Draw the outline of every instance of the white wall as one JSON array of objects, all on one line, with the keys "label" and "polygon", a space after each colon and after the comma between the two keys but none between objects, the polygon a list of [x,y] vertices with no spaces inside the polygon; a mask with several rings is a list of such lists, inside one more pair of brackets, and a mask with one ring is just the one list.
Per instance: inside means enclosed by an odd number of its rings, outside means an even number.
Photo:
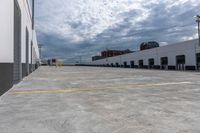
[{"label": "white wall", "polygon": [[185,55],[186,59],[186,65],[191,66],[196,66],[196,53],[198,53],[200,52],[200,48],[198,44],[198,40],[196,38],[195,40],[191,40],[174,44],[169,45],[151,49],[147,50],[139,51],[132,53],[114,57],[112,57],[105,59],[94,61],[91,63],[94,65],[101,65],[114,63],[113,64],[117,63],[117,62],[122,65],[124,61],[127,61],[127,64],[130,65],[130,61],[134,61],[135,63],[135,65],[139,65],[138,62],[139,60],[143,60],[144,64],[144,65],[148,65],[148,61],[150,58],[154,58],[155,65],[159,65],[161,64],[160,59],[162,57],[168,57],[168,65],[176,66],[176,56],[179,55]]},{"label": "white wall", "polygon": [[31,41],[33,37],[32,32],[33,32],[32,29],[32,23],[31,12],[28,6],[27,1],[28,0],[18,0],[18,2],[19,2],[22,14],[22,28],[21,26],[22,30],[21,28],[22,34],[21,42],[22,52],[21,57],[22,63],[26,63],[26,28],[28,29],[29,35],[29,63],[31,63]]},{"label": "white wall", "polygon": [[[13,0],[1,0],[0,3],[0,30],[1,28],[0,37],[0,62],[3,63],[12,63],[13,61],[13,52],[14,54],[13,45],[14,40],[13,35],[13,30],[14,24],[13,26],[14,16],[13,18],[14,13],[14,7]],[[13,8],[11,8],[12,6]]]},{"label": "white wall", "polygon": [[[0,63],[13,63],[14,49],[14,0],[1,0],[0,3],[0,19],[1,17],[0,26],[1,31],[0,34]],[[21,10],[21,53],[21,59],[22,63],[25,63],[26,61],[26,27],[28,28],[29,34],[29,63],[31,63],[31,41],[33,41],[33,46],[35,50],[35,51],[32,52],[35,53],[33,59],[35,59],[39,60],[39,53],[36,35],[34,30],[32,30],[32,21],[31,12],[26,0],[17,0],[20,8]]]}]

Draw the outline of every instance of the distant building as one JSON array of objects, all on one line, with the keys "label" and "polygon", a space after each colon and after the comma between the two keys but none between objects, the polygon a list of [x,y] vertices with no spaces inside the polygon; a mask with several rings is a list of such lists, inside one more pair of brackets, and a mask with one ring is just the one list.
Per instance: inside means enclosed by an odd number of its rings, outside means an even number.
[{"label": "distant building", "polygon": [[93,56],[92,59],[92,61],[103,59],[103,57],[101,56]]},{"label": "distant building", "polygon": [[54,59],[49,59],[47,60],[47,64],[45,65],[51,66],[55,66],[57,62],[57,59],[53,58]]},{"label": "distant building", "polygon": [[102,51],[101,54],[102,59],[103,58],[112,57],[125,54],[132,53],[132,50],[131,52],[128,48],[127,50],[110,50]]},{"label": "distant building", "polygon": [[99,55],[95,56],[92,57],[92,61],[100,60],[105,58],[117,56],[130,53],[132,53],[134,52],[128,49],[126,50],[108,50],[102,51],[100,57]]},{"label": "distant building", "polygon": [[51,59],[51,65],[55,66],[57,63],[57,59],[53,58],[55,59]]},{"label": "distant building", "polygon": [[64,60],[60,59],[52,58],[53,59],[48,59],[46,62],[46,64],[42,64],[42,65],[55,66],[63,66],[64,64]]},{"label": "distant building", "polygon": [[125,54],[121,56],[110,57],[108,58],[95,61],[92,62],[91,65],[98,66],[120,67],[129,68],[143,68],[154,69],[175,70],[200,70],[200,48],[199,44],[198,39],[193,39],[195,40],[191,40],[168,45],[164,46],[158,47],[159,45],[156,43],[151,43],[154,44],[149,43],[145,43],[141,45],[141,50],[133,53],[127,54]]},{"label": "distant building", "polygon": [[48,60],[44,59],[41,59],[41,65],[44,66],[48,65]]},{"label": "distant building", "polygon": [[140,46],[140,50],[145,50],[154,48],[159,47],[159,43],[158,43],[154,41],[149,41],[151,42],[143,42]]}]

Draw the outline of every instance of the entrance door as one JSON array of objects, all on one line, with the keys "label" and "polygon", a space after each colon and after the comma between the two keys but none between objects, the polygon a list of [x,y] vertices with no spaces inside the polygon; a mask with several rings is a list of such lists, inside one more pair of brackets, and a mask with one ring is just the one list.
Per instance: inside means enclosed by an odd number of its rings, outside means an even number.
[{"label": "entrance door", "polygon": [[15,0],[14,5],[14,56],[13,73],[13,80],[14,84],[20,81],[22,76],[21,65],[21,12],[17,2]]},{"label": "entrance door", "polygon": [[161,69],[166,70],[168,69],[168,57],[161,57]]},{"label": "entrance door", "polygon": [[131,68],[134,68],[135,64],[134,61],[131,61],[130,64],[131,64]]},{"label": "entrance door", "polygon": [[185,70],[185,55],[180,55],[176,56],[177,71],[178,70]]},{"label": "entrance door", "polygon": [[200,70],[200,53],[197,53],[196,56],[196,60],[197,70]]}]

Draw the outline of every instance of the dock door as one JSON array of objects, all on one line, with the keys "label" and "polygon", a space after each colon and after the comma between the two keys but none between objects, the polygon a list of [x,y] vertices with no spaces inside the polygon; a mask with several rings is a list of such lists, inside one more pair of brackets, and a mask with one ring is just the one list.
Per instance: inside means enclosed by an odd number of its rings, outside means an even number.
[{"label": "dock door", "polygon": [[131,61],[130,64],[131,64],[131,68],[134,68],[135,64],[134,61]]},{"label": "dock door", "polygon": [[144,68],[143,60],[139,60],[138,63],[139,64],[139,68]]},{"label": "dock door", "polygon": [[196,60],[197,70],[200,70],[200,53],[197,53],[196,56]]},{"label": "dock door", "polygon": [[116,67],[120,67],[119,63],[116,63],[115,67],[116,65]]},{"label": "dock door", "polygon": [[177,67],[176,65],[177,69],[178,70],[185,70],[185,55],[179,55],[177,56],[176,57],[176,61]]},{"label": "dock door", "polygon": [[21,61],[21,12],[18,4],[15,0],[14,5],[14,55],[13,72],[13,82],[14,84],[20,81],[22,77],[22,72],[21,68],[22,70]]},{"label": "dock door", "polygon": [[124,64],[124,68],[127,68],[128,66],[126,61],[122,64]]},{"label": "dock door", "polygon": [[154,67],[154,59],[152,58],[148,60],[149,62],[149,69],[153,69]]},{"label": "dock door", "polygon": [[161,69],[166,70],[168,69],[168,57],[161,57]]}]

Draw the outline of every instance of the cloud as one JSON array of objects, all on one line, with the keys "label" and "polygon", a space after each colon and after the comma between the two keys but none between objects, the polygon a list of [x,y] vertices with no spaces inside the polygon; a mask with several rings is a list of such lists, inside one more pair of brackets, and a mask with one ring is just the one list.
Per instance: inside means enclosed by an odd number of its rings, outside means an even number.
[{"label": "cloud", "polygon": [[41,1],[36,1],[36,28],[37,30],[39,43],[43,43],[43,56],[47,58],[57,57],[60,58],[73,60],[73,58],[80,58],[80,56],[84,59],[88,61],[91,56],[106,48],[115,49],[136,49],[141,42],[146,41],[155,40],[159,42],[164,42],[171,43],[191,39],[196,37],[196,24],[192,17],[200,12],[199,5],[200,7],[200,1],[196,0],[176,0],[178,1],[170,0],[149,0],[148,2],[145,0],[73,0],[61,0],[57,1],[53,0],[43,0]]}]

